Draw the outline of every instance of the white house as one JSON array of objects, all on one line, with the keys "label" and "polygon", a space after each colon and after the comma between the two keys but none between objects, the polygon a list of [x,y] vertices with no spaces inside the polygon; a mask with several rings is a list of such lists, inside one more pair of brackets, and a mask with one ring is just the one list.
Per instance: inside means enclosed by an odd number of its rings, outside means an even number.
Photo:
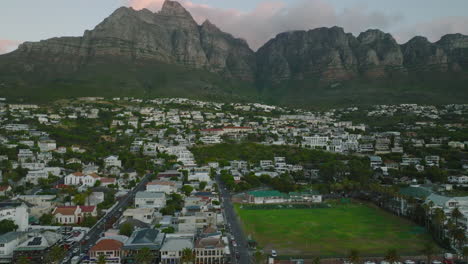
[{"label": "white house", "polygon": [[0,263],[10,263],[12,262],[13,254],[14,250],[21,244],[26,241],[29,237],[27,232],[20,232],[12,231],[14,232],[10,232],[0,235]]},{"label": "white house", "polygon": [[58,206],[53,210],[52,214],[54,215],[56,223],[65,224],[65,225],[70,224],[78,224],[82,222],[86,215],[97,217],[97,211],[96,206]]},{"label": "white house", "polygon": [[28,229],[29,214],[27,211],[27,207],[24,203],[16,202],[3,202],[1,203],[0,204],[0,221],[5,220],[10,220],[14,221],[17,226],[18,224],[18,230],[16,231],[24,231]]},{"label": "white house", "polygon": [[157,209],[163,208],[166,204],[166,200],[165,193],[163,192],[153,192],[141,191],[136,193],[135,198],[135,206],[138,208],[159,208]]},{"label": "white house", "polygon": [[146,191],[151,192],[163,192],[167,194],[174,193],[177,191],[176,183],[172,181],[155,181],[147,183],[146,187]]},{"label": "white house", "polygon": [[121,162],[117,156],[109,156],[104,159],[104,164],[105,168],[112,167],[119,167],[120,169],[121,165],[122,167]]},{"label": "white house", "polygon": [[30,182],[34,184],[38,184],[40,178],[41,179],[47,179],[49,175],[47,171],[45,170],[36,170],[34,171],[28,171],[28,172],[25,179],[27,181],[25,182]]},{"label": "white house", "polygon": [[71,185],[80,186],[82,185],[92,187],[95,185],[96,181],[100,179],[101,177],[94,173],[89,173],[91,174],[86,175],[80,172],[76,172],[65,176],[64,181],[65,185]]},{"label": "white house", "polygon": [[155,218],[156,210],[155,208],[128,208],[130,209],[126,209],[123,213],[123,217],[129,219],[133,219],[141,221],[148,224],[151,224]]}]

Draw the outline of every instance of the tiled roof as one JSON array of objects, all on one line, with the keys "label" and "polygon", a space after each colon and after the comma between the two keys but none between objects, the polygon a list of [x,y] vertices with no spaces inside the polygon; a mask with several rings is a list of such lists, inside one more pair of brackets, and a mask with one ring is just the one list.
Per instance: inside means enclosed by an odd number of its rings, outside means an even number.
[{"label": "tiled roof", "polygon": [[94,206],[80,206],[81,211],[85,213],[90,213],[94,212],[94,211],[96,207]]},{"label": "tiled roof", "polygon": [[122,242],[112,239],[104,239],[102,240],[101,240],[90,249],[92,251],[98,251],[115,250],[119,250],[122,248],[123,244]]},{"label": "tiled roof", "polygon": [[84,176],[84,174],[80,172],[76,172],[72,174],[75,176],[80,176],[78,177]]},{"label": "tiled roof", "polygon": [[70,215],[74,215],[77,208],[77,206],[57,206],[54,211],[54,216],[55,214]]}]

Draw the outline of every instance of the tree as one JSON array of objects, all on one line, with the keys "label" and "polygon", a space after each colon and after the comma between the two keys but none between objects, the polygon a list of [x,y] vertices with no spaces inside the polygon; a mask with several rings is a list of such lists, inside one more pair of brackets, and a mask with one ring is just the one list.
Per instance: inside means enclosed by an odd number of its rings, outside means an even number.
[{"label": "tree", "polygon": [[427,263],[431,263],[433,257],[436,252],[435,252],[436,250],[433,244],[429,242],[430,243],[425,244],[425,245],[421,253],[427,258]]},{"label": "tree", "polygon": [[53,224],[54,216],[51,214],[43,214],[39,219],[39,223],[42,225],[51,225]]},{"label": "tree", "polygon": [[130,237],[133,232],[133,228],[131,224],[127,222],[125,223],[123,223],[120,227],[119,234],[122,235]]},{"label": "tree", "polygon": [[400,258],[398,254],[396,249],[389,249],[386,254],[384,259],[390,263],[396,263],[398,262]]},{"label": "tree", "polygon": [[169,234],[172,233],[175,233],[175,231],[174,227],[168,227],[163,229],[160,231],[163,233]]},{"label": "tree", "polygon": [[203,181],[199,183],[199,190],[202,191],[206,188],[207,184],[207,182]]},{"label": "tree", "polygon": [[87,198],[85,193],[79,193],[81,194],[76,194],[73,199],[73,202],[77,205],[84,205],[86,200],[86,198]]},{"label": "tree", "polygon": [[151,263],[154,258],[154,257],[150,249],[145,247],[138,251],[138,252],[136,255],[135,259],[137,263],[146,264],[147,264]]},{"label": "tree", "polygon": [[104,255],[99,255],[97,260],[97,264],[106,264],[106,256]]},{"label": "tree", "polygon": [[356,264],[360,263],[360,258],[361,260],[360,253],[358,250],[354,249],[353,249],[351,250],[350,251],[350,252],[348,256],[348,259],[351,263]]},{"label": "tree", "polygon": [[183,193],[187,196],[189,196],[193,190],[193,187],[189,185],[184,185],[181,189]]},{"label": "tree", "polygon": [[0,221],[0,234],[3,234],[9,232],[14,231],[18,229],[18,225],[16,225],[14,221],[5,219]]},{"label": "tree", "polygon": [[259,264],[264,263],[265,263],[266,258],[265,257],[265,256],[261,251],[257,250],[254,255],[255,263]]},{"label": "tree", "polygon": [[314,257],[312,261],[313,264],[320,264],[321,262],[321,261],[320,257]]},{"label": "tree", "polygon": [[24,256],[20,256],[17,262],[19,264],[30,264],[31,262],[31,260],[27,258],[27,257],[23,255]]},{"label": "tree", "polygon": [[466,263],[468,256],[468,247],[463,247],[462,252],[463,257]]},{"label": "tree", "polygon": [[453,209],[451,215],[454,220],[455,220],[455,224],[458,225],[458,220],[463,217],[463,215],[460,211],[458,207],[457,207]]},{"label": "tree", "polygon": [[97,222],[97,218],[92,216],[85,216],[82,221],[81,226],[85,227],[89,227],[90,228],[94,226]]},{"label": "tree", "polygon": [[192,249],[188,248],[184,248],[182,251],[181,258],[182,263],[186,264],[191,263],[195,260],[195,255]]},{"label": "tree", "polygon": [[58,264],[65,256],[65,252],[62,247],[57,246],[53,246],[51,250],[49,252],[46,257],[48,263],[54,263]]}]

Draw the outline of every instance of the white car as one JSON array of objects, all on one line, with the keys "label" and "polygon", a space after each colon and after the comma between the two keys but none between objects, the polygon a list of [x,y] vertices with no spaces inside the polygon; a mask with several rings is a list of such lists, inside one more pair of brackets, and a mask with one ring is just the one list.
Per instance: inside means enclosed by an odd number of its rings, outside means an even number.
[{"label": "white car", "polygon": [[415,262],[411,260],[406,260],[405,259],[404,264],[415,264]]},{"label": "white car", "polygon": [[276,250],[272,250],[271,253],[272,258],[273,257],[277,257],[277,253]]},{"label": "white car", "polygon": [[442,264],[442,262],[437,260],[433,260],[432,263],[433,264]]},{"label": "white car", "polygon": [[371,261],[367,261],[363,264],[377,264],[375,262]]}]

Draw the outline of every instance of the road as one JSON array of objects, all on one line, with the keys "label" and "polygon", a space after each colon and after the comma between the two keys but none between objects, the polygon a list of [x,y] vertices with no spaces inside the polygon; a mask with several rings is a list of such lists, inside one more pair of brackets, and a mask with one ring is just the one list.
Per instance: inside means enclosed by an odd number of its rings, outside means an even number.
[{"label": "road", "polygon": [[[218,174],[217,179],[220,195],[222,197],[224,212],[225,220],[227,221],[227,225],[231,234],[233,235],[238,246],[234,248],[231,244],[232,262],[232,263],[236,263],[243,264],[251,263],[251,259],[247,242],[247,239],[243,232],[234,209],[231,199],[231,195],[229,191],[225,187]],[[239,259],[236,258],[236,251],[239,252]]]},{"label": "road", "polygon": [[122,214],[124,209],[129,203],[133,202],[135,196],[137,192],[145,189],[145,186],[149,179],[150,174],[146,174],[142,179],[124,198],[120,200],[116,206],[115,206],[102,217],[98,221],[88,232],[83,239],[70,248],[63,260],[62,263],[70,263],[72,258],[75,256],[78,256],[83,253],[87,254],[88,250],[93,246],[102,235],[105,231],[106,224],[113,219],[118,219]]}]

